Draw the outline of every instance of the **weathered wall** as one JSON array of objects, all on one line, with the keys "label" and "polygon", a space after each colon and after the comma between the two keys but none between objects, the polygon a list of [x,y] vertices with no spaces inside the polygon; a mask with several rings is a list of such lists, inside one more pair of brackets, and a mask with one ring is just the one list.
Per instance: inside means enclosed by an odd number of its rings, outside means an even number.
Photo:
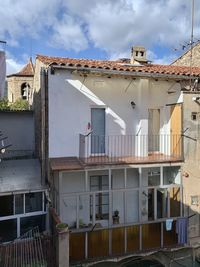
[{"label": "weathered wall", "polygon": [[[200,220],[199,221],[200,205],[199,207],[200,201],[200,195],[199,191],[200,187],[200,103],[193,100],[194,97],[198,97],[198,94],[192,93],[184,93],[183,123],[184,139],[184,146],[185,162],[182,169],[183,179],[184,192],[184,196],[183,200],[186,207],[185,214],[189,216],[189,215],[196,214],[195,216],[189,219],[189,225],[190,223],[189,229],[190,237],[195,237],[200,236],[200,230],[199,226]],[[192,204],[191,196],[196,196],[198,200],[197,204]],[[192,112],[196,112],[196,120],[192,120]]]},{"label": "weathered wall", "polygon": [[[36,145],[36,154],[41,160],[41,145],[42,139],[41,141],[42,135],[42,118],[41,111],[43,106],[44,109],[44,105],[42,106],[41,102],[41,68],[45,66],[43,63],[36,59],[34,76],[33,83],[33,95],[31,101],[32,109],[34,110],[35,118],[35,125]],[[42,89],[43,90],[45,90],[45,88]]]},{"label": "weathered wall", "polygon": [[[172,63],[172,65],[181,66],[190,66],[191,55],[191,51],[189,50]],[[199,67],[200,65],[200,43],[199,43],[193,47],[192,54],[192,66],[195,67]]]},{"label": "weathered wall", "polygon": [[33,112],[29,111],[14,112],[8,111],[9,112],[4,111],[0,111],[0,130],[2,131],[3,135],[8,137],[8,141],[7,142],[12,144],[12,146],[7,150],[29,150],[34,151],[35,149],[35,143],[34,122],[34,116]]}]

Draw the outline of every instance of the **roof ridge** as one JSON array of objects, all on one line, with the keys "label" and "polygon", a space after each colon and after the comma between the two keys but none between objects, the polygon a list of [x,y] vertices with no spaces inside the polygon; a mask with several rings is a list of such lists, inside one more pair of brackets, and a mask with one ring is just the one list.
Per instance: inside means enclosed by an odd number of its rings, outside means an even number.
[{"label": "roof ridge", "polygon": [[35,72],[33,61],[32,63],[32,58],[30,57],[28,62],[23,66],[21,70],[16,73],[15,73],[8,75],[8,77],[15,76],[34,76],[34,70]]}]

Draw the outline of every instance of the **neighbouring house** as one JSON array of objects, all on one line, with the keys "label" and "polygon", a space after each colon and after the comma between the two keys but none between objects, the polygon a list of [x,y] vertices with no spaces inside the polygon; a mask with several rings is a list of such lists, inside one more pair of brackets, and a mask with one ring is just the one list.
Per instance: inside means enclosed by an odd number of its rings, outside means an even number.
[{"label": "neighbouring house", "polygon": [[[52,203],[62,222],[68,223],[70,230],[69,256],[71,261],[78,261],[108,257],[137,254],[149,250],[153,251],[168,247],[184,246],[187,241],[187,226],[190,206],[184,205],[185,190],[183,183],[182,167],[184,163],[183,128],[183,84],[187,83],[190,79],[195,80],[200,76],[200,68],[194,68],[191,76],[189,67],[158,65],[149,64],[143,48],[132,49],[132,56],[131,60],[108,61],[80,59],[74,59],[37,55],[36,60],[34,82],[34,92],[41,95],[40,111],[41,131],[41,156],[46,177],[51,188]],[[180,220],[183,227],[180,232]]]},{"label": "neighbouring house", "polygon": [[[186,83],[183,87],[183,123],[184,145],[184,155],[185,161],[182,169],[183,175],[184,199],[185,206],[189,209],[186,211],[189,215],[194,215],[189,221],[189,230],[190,242],[194,244],[196,243],[199,244],[200,230],[200,205],[199,207],[200,199],[199,191],[200,185],[200,87],[199,78],[196,79],[192,79]],[[200,67],[200,43],[198,43],[192,47],[192,58],[191,55],[191,51],[190,49],[174,61],[171,65],[176,66],[185,66],[192,67],[189,73],[193,76],[193,71],[196,67]]]},{"label": "neighbouring house", "polygon": [[47,188],[42,180],[41,171],[41,167],[39,159],[35,157],[34,113],[31,111],[0,111],[0,149],[1,147],[0,154],[0,243],[12,241],[37,226],[41,232],[46,229],[46,216],[47,212],[46,205],[46,196]]},{"label": "neighbouring house", "polygon": [[191,49],[187,49],[183,54],[171,63],[171,65],[180,66],[190,66],[190,63],[192,67],[199,67],[200,65],[200,42],[197,42],[194,46],[193,44],[192,53],[192,62],[191,59]]},{"label": "neighbouring house", "polygon": [[0,98],[3,98],[5,95],[5,86],[6,70],[6,65],[5,52],[0,49]]},{"label": "neighbouring house", "polygon": [[33,84],[34,70],[34,66],[32,62],[32,59],[30,58],[28,63],[18,72],[14,74],[11,74],[7,76],[7,97],[10,103],[12,103],[19,99],[22,99],[28,101],[30,106],[32,103]]}]

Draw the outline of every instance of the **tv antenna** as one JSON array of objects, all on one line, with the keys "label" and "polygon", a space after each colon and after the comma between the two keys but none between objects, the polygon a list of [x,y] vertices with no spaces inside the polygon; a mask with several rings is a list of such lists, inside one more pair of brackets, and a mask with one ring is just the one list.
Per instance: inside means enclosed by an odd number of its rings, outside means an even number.
[{"label": "tv antenna", "polygon": [[194,14],[195,0],[192,0],[192,15],[191,28],[191,32],[190,47],[190,91],[192,88],[192,77],[191,79],[192,71],[192,66],[193,54],[193,50],[194,34]]},{"label": "tv antenna", "polygon": [[2,47],[5,52],[6,43],[8,42],[1,40],[0,41],[0,49]]}]

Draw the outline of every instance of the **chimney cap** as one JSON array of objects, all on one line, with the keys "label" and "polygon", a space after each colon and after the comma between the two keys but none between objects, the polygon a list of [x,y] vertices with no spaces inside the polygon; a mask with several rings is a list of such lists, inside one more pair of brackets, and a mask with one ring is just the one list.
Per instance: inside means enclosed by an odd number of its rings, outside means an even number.
[{"label": "chimney cap", "polygon": [[145,64],[149,62],[148,61],[146,58],[146,51],[145,47],[137,45],[138,46],[133,46],[131,50],[131,64],[141,63]]},{"label": "chimney cap", "polygon": [[133,46],[132,49],[134,51],[146,51],[145,47],[143,46],[142,46],[136,45],[138,46]]}]

